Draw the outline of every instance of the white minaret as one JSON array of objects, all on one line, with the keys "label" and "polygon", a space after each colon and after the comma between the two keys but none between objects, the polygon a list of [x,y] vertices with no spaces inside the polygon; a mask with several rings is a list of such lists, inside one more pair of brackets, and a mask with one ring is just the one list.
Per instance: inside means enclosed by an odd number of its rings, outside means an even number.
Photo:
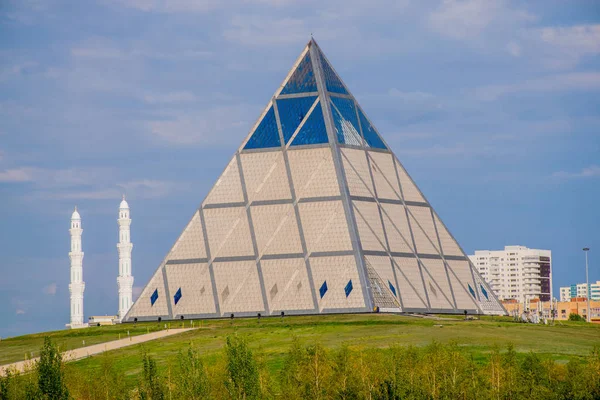
[{"label": "white minaret", "polygon": [[82,249],[82,237],[81,218],[76,206],[71,218],[71,226],[69,231],[71,238],[71,251],[69,252],[70,264],[70,283],[69,288],[70,294],[71,316],[69,327],[74,328],[85,326],[83,322],[83,295],[85,288],[82,275],[82,263],[84,256]]},{"label": "white minaret", "polygon": [[131,254],[133,246],[130,240],[130,227],[131,223],[129,207],[124,195],[120,204],[118,221],[119,229],[119,242],[117,246],[119,257],[119,275],[117,279],[119,296],[119,310],[118,314],[119,320],[122,320],[132,305],[132,290],[134,279],[131,273]]}]

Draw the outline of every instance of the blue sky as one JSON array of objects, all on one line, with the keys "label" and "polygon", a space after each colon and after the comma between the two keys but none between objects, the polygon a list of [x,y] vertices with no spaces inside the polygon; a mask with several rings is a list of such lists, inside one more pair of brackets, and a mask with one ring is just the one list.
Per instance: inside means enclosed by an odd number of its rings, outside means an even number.
[{"label": "blue sky", "polygon": [[434,1],[274,0],[188,1],[184,0],[12,1],[0,2],[0,337],[64,327],[69,317],[69,218],[75,204],[82,214],[86,316],[117,313],[117,211],[121,193],[126,193],[132,210],[133,270],[137,293],[145,284],[248,131],[312,34],[348,86],[465,250],[495,249],[514,244],[553,250],[554,294],[560,286],[585,280],[582,246],[590,246],[590,279],[600,281],[600,8],[594,1],[511,2],[498,0]]}]

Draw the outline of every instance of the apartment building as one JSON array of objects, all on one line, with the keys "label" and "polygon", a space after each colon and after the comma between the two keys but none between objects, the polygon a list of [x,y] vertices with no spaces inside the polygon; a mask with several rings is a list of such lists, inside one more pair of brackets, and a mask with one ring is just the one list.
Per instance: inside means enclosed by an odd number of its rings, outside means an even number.
[{"label": "apartment building", "polygon": [[585,298],[589,295],[590,300],[600,300],[600,281],[596,281],[595,283],[590,283],[589,291],[586,283],[581,283],[563,287],[560,288],[560,301],[570,301],[571,298]]},{"label": "apartment building", "polygon": [[530,299],[537,298],[541,301],[550,301],[552,297],[552,267],[550,250],[530,249],[524,246],[505,246],[504,250],[476,250],[474,255],[469,256],[471,260],[481,275],[490,285],[500,300],[514,300],[523,303]]}]

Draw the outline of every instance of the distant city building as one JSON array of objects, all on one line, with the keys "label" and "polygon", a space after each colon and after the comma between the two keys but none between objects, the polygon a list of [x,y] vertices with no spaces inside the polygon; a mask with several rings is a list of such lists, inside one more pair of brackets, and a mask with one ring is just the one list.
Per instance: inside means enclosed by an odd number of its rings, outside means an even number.
[{"label": "distant city building", "polygon": [[[568,320],[570,314],[576,314],[587,319],[587,298],[576,297],[564,302],[562,301],[544,302],[534,299],[526,303],[522,303],[514,300],[501,301],[509,315],[519,317],[525,313],[530,317],[534,314],[547,319],[552,319],[552,310],[555,310],[554,318],[557,320]],[[592,300],[590,303],[590,311],[591,309],[590,319],[592,323],[600,323],[600,300]]]},{"label": "distant city building", "polygon": [[487,250],[476,250],[474,255],[468,256],[481,275],[490,285],[500,300],[509,300],[513,299],[523,303],[531,299],[537,298],[543,301],[550,301],[552,296],[551,250],[530,249],[523,246],[505,246],[504,250],[491,251]]},{"label": "distant city building", "polygon": [[88,321],[89,326],[97,326],[112,325],[116,322],[120,320],[119,319],[118,315],[113,315],[115,316],[90,316],[88,320]]},{"label": "distant city building", "polygon": [[600,281],[596,281],[595,283],[590,283],[589,291],[586,283],[575,284],[568,286],[560,288],[560,301],[569,301],[573,298],[587,298],[589,294],[590,300],[596,300],[600,301]]}]

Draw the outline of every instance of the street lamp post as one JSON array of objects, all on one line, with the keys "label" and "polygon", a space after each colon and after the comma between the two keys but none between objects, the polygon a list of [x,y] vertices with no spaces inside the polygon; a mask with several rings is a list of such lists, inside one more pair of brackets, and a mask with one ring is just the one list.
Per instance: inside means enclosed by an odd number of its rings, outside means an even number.
[{"label": "street lamp post", "polygon": [[590,295],[590,291],[588,275],[588,255],[589,249],[590,248],[586,247],[582,249],[585,253],[586,265],[586,294],[587,310],[586,317],[587,323],[591,321],[590,298],[589,300]]}]

